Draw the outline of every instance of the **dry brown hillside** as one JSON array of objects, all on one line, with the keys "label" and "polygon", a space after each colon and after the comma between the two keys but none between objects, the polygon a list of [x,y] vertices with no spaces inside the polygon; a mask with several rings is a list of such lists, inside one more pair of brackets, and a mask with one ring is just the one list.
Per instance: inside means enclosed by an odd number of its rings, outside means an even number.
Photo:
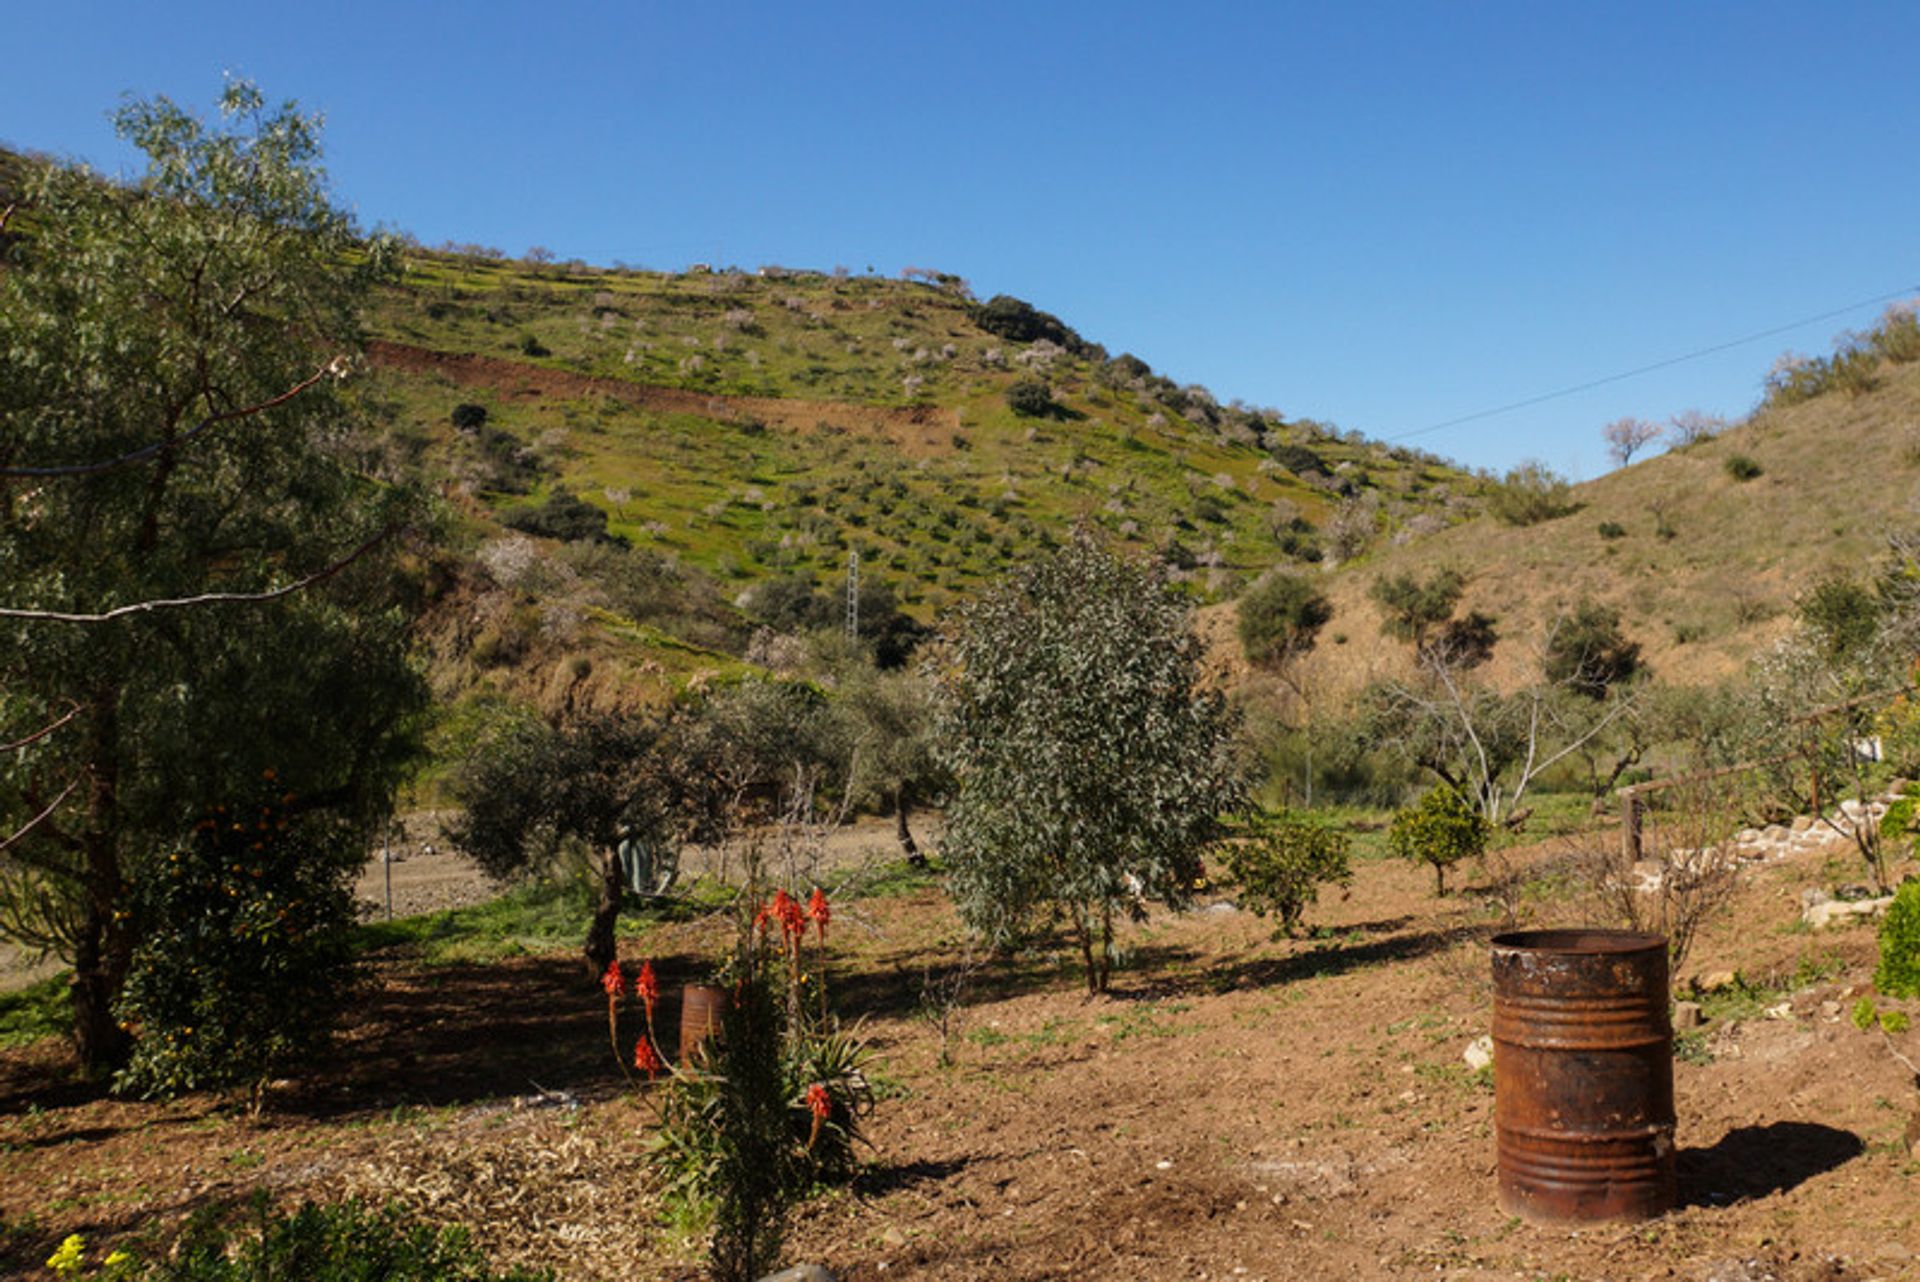
[{"label": "dry brown hillside", "polygon": [[[1789,409],[1766,409],[1712,440],[1642,461],[1575,488],[1576,512],[1532,527],[1510,527],[1487,515],[1402,546],[1381,549],[1324,576],[1336,613],[1301,672],[1317,700],[1335,699],[1408,663],[1406,647],[1384,641],[1368,588],[1381,575],[1454,566],[1470,578],[1462,607],[1494,614],[1502,637],[1491,672],[1503,685],[1525,679],[1547,620],[1574,601],[1587,596],[1615,606],[1661,678],[1686,684],[1729,675],[1785,628],[1796,594],[1827,571],[1859,571],[1873,562],[1888,530],[1920,523],[1920,365],[1883,366],[1878,387],[1856,397],[1833,392]],[[1758,463],[1761,475],[1741,482],[1727,467],[1735,455]],[[1606,522],[1623,527],[1624,535],[1602,537]]]}]

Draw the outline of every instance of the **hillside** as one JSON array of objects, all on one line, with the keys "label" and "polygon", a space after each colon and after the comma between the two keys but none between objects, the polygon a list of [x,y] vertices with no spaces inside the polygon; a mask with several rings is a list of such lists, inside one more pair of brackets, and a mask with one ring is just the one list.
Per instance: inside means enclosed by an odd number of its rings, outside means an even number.
[{"label": "hillside", "polygon": [[[1578,599],[1591,598],[1615,606],[1660,678],[1685,684],[1728,676],[1785,629],[1796,595],[1827,572],[1860,572],[1881,553],[1886,533],[1920,521],[1920,365],[1882,362],[1869,389],[1851,395],[1837,390],[1782,408],[1767,407],[1714,438],[1639,462],[1573,488],[1576,511],[1538,524],[1516,528],[1487,515],[1351,563],[1325,579],[1336,613],[1302,674],[1320,698],[1333,698],[1406,663],[1405,647],[1380,639],[1378,608],[1366,598],[1369,586],[1382,575],[1456,568],[1470,580],[1461,607],[1494,615],[1502,638],[1491,670],[1497,680],[1520,680],[1549,618]],[[1728,462],[1739,455],[1758,465],[1759,475],[1737,480]]]},{"label": "hillside", "polygon": [[[1436,528],[1471,515],[1485,482],[1433,458],[1217,401],[1203,389],[1177,386],[1131,355],[1114,358],[1054,317],[1011,299],[979,304],[951,277],[901,280],[768,269],[667,274],[420,252],[371,318],[372,398],[388,413],[391,466],[428,477],[456,504],[467,566],[437,635],[446,689],[493,685],[546,702],[630,699],[634,680],[724,669],[752,634],[751,590],[776,579],[838,592],[854,551],[865,583],[882,585],[921,622],[1088,521],[1124,548],[1162,557],[1201,600],[1222,600],[1271,563],[1320,560],[1325,528],[1341,503],[1365,503],[1390,528]],[[1009,388],[1044,385],[1040,406],[1010,407]],[[506,542],[508,524],[577,538]],[[567,522],[542,522],[557,494]],[[622,590],[637,575],[648,590]]]}]

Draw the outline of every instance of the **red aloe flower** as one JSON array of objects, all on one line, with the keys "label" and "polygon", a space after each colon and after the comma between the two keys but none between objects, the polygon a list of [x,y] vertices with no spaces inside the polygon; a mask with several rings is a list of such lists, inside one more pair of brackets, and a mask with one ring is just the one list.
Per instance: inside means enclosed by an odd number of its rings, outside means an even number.
[{"label": "red aloe flower", "polygon": [[784,888],[777,891],[771,906],[772,913],[779,920],[785,935],[790,939],[804,933],[806,918],[805,910]]},{"label": "red aloe flower", "polygon": [[609,998],[616,998],[621,994],[624,988],[624,980],[618,959],[614,958],[609,964],[601,980],[602,986]]},{"label": "red aloe flower", "polygon": [[831,917],[831,913],[827,897],[822,889],[815,887],[810,896],[807,907],[808,914],[817,926],[820,939],[824,942],[826,933]]},{"label": "red aloe flower", "polygon": [[808,1087],[806,1097],[808,1108],[815,1119],[824,1121],[831,1115],[832,1104],[829,1093],[823,1083],[815,1082]]},{"label": "red aloe flower", "polygon": [[659,995],[659,988],[656,975],[649,959],[643,962],[635,982],[635,992],[644,1005],[649,1023],[653,1018],[655,1005]]},{"label": "red aloe flower", "polygon": [[634,1067],[646,1073],[650,1079],[665,1070],[667,1066],[660,1057],[649,1036],[643,1035],[636,1044]]}]

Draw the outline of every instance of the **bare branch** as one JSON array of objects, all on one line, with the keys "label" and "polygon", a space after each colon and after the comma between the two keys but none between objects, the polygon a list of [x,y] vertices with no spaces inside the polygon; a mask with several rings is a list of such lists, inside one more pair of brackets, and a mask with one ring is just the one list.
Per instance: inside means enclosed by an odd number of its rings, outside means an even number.
[{"label": "bare branch", "polygon": [[15,618],[38,622],[61,622],[85,624],[108,622],[119,618],[156,611],[223,603],[260,603],[287,597],[337,575],[395,533],[398,527],[388,527],[359,546],[342,559],[290,585],[260,593],[207,593],[189,597],[160,599],[133,603],[100,613],[77,613],[0,607],[0,618]]},{"label": "bare branch", "polygon": [[76,703],[70,706],[69,710],[57,719],[23,738],[10,743],[0,744],[0,753],[9,752],[27,747],[57,730],[77,716],[82,706]]},{"label": "bare branch", "polygon": [[48,819],[66,799],[79,785],[80,780],[74,779],[42,811],[20,828],[0,842],[0,854],[14,845],[41,823]]},{"label": "bare branch", "polygon": [[4,233],[14,214],[17,208],[17,204],[9,204],[4,211],[0,211],[0,233]]},{"label": "bare branch", "polygon": [[0,467],[0,477],[23,478],[44,478],[94,475],[144,461],[183,445],[217,424],[256,415],[285,403],[329,376],[343,377],[346,367],[345,357],[336,357],[311,375],[280,394],[256,404],[207,416],[187,431],[114,458],[90,463],[39,467]]}]

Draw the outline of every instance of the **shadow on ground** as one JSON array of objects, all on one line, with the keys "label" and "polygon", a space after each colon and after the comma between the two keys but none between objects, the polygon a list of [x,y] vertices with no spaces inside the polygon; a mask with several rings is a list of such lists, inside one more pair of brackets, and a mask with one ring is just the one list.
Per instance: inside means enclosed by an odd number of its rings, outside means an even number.
[{"label": "shadow on ground", "polygon": [[1711,1147],[1682,1149],[1677,1156],[1678,1193],[1682,1207],[1724,1206],[1788,1191],[1812,1178],[1835,1169],[1865,1152],[1864,1142],[1854,1133],[1817,1123],[1785,1121],[1733,1129]]}]

